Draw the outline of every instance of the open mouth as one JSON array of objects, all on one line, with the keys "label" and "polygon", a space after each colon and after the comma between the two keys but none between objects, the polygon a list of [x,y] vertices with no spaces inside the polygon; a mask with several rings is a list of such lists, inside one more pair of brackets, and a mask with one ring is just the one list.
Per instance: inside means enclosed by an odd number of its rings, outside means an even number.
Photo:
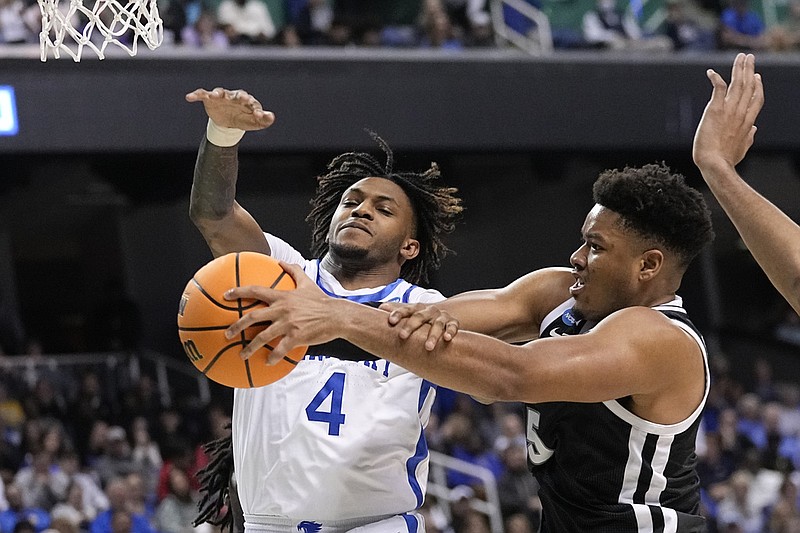
[{"label": "open mouth", "polygon": [[583,289],[585,285],[584,281],[580,278],[576,278],[576,282],[569,288],[570,292],[573,296],[577,293],[578,293]]}]

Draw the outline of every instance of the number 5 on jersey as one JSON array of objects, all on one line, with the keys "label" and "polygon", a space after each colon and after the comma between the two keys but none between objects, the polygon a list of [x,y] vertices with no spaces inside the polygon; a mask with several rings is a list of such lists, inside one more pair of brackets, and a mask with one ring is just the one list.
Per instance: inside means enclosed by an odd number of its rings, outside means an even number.
[{"label": "number 5 on jersey", "polygon": [[533,465],[541,465],[553,455],[554,451],[545,445],[538,433],[540,422],[540,413],[532,407],[527,407],[527,425],[528,457]]},{"label": "number 5 on jersey", "polygon": [[[340,427],[345,421],[345,416],[342,412],[343,393],[345,381],[345,374],[341,372],[335,372],[327,381],[305,409],[309,421],[328,423],[328,434],[335,436],[340,435]],[[329,396],[331,398],[328,412],[320,409]]]}]

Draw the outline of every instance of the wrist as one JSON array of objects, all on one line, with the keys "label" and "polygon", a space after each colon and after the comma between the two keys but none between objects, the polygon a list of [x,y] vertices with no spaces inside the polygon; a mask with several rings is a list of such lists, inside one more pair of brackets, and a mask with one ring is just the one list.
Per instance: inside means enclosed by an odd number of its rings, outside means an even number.
[{"label": "wrist", "polygon": [[231,147],[237,145],[244,135],[245,131],[237,128],[230,128],[221,126],[217,124],[211,119],[209,118],[207,126],[206,136],[209,142],[219,147]]}]

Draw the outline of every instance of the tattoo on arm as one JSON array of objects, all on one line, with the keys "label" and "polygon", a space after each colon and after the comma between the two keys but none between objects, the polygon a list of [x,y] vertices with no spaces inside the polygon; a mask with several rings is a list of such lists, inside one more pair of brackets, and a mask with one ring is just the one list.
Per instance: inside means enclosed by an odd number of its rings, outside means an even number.
[{"label": "tattoo on arm", "polygon": [[204,137],[200,146],[194,172],[190,201],[190,211],[194,217],[216,219],[220,219],[231,212],[235,201],[236,183],[238,172],[238,150],[237,146],[229,147],[218,147],[211,143]]}]

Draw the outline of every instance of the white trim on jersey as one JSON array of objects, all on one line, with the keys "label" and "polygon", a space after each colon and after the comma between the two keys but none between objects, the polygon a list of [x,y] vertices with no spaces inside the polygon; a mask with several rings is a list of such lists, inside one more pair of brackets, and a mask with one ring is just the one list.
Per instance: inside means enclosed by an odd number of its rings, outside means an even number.
[{"label": "white trim on jersey", "polygon": [[541,323],[543,327],[550,324],[558,318],[562,316],[564,312],[574,306],[575,302],[574,298],[570,298],[547,314],[544,319]]},{"label": "white trim on jersey", "polygon": [[[616,400],[611,400],[603,402],[606,407],[616,415],[634,427],[642,429],[650,433],[661,435],[675,435],[681,433],[690,427],[701,414],[706,402],[710,387],[710,374],[708,366],[708,358],[705,344],[700,336],[692,328],[682,321],[670,318],[673,324],[680,328],[698,344],[703,358],[705,377],[704,395],[696,408],[684,421],[673,424],[659,424],[643,419],[632,413],[624,407]],[[681,306],[681,297],[677,297],[669,303],[653,307],[654,310],[661,310],[685,313],[685,311]]]}]

